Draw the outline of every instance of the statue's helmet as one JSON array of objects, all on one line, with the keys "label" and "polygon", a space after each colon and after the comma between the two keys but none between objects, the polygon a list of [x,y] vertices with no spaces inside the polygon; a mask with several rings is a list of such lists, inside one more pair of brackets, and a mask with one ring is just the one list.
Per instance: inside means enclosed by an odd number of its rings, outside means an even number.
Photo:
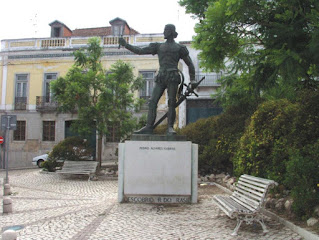
[{"label": "statue's helmet", "polygon": [[176,38],[178,35],[177,31],[176,33],[176,29],[175,25],[171,24],[167,24],[166,26],[165,24],[165,29],[167,29],[171,30],[172,33],[174,38]]}]

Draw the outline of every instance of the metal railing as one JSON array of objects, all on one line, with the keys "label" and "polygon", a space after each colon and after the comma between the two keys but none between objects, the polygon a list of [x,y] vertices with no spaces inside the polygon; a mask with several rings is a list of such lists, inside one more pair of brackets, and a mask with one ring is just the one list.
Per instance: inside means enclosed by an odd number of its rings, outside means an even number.
[{"label": "metal railing", "polygon": [[56,101],[49,96],[37,96],[36,99],[36,110],[41,111],[53,111],[57,110],[58,106],[58,105],[57,101]]},{"label": "metal railing", "polygon": [[14,109],[17,110],[26,110],[27,101],[27,97],[15,97],[15,102]]}]

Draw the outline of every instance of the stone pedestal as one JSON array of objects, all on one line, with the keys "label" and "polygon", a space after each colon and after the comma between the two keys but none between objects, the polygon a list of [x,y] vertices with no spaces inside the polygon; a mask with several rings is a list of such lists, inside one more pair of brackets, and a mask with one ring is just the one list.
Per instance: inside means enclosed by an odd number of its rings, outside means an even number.
[{"label": "stone pedestal", "polygon": [[3,211],[4,215],[6,213],[12,213],[12,199],[10,197],[4,196],[3,199]]},{"label": "stone pedestal", "polygon": [[10,184],[6,183],[5,185],[4,183],[4,191],[3,195],[6,196],[11,195],[12,194]]},{"label": "stone pedestal", "polygon": [[127,141],[119,144],[119,189],[118,202],[149,203],[197,203],[198,147],[197,144],[193,144],[189,141],[184,141],[184,138],[175,139],[170,136],[171,140],[167,142],[167,138],[161,136],[157,138],[151,135],[152,141],[146,141],[144,137],[140,137],[139,140],[135,140]]}]

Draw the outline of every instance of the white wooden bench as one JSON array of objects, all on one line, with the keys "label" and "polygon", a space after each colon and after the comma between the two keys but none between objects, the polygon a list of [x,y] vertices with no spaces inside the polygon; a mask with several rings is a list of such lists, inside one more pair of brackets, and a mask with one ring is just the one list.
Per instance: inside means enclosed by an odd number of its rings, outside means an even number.
[{"label": "white wooden bench", "polygon": [[265,224],[263,219],[263,215],[260,210],[264,208],[266,197],[268,190],[278,184],[275,181],[256,177],[244,174],[240,177],[238,182],[234,191],[231,196],[218,195],[214,196],[214,200],[219,208],[219,214],[221,209],[228,217],[232,218],[237,218],[237,224],[231,236],[236,236],[241,225],[244,220],[248,224],[252,224],[254,221],[260,223],[262,227],[264,233],[268,232]]},{"label": "white wooden bench", "polygon": [[65,160],[62,169],[58,171],[57,172],[57,173],[67,175],[89,175],[89,181],[94,174],[95,174],[97,166],[98,166],[98,162],[94,161],[69,161]]}]

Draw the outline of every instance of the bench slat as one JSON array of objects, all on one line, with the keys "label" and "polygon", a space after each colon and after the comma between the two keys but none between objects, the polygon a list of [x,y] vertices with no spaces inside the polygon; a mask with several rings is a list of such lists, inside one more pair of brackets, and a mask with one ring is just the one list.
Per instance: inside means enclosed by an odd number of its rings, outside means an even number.
[{"label": "bench slat", "polygon": [[255,182],[252,180],[244,178],[240,178],[240,179],[242,182],[246,182],[246,183],[254,185],[254,186],[263,188],[263,189],[267,187],[268,186],[270,185],[268,184],[257,182]]},{"label": "bench slat", "polygon": [[251,211],[240,204],[228,196],[225,196],[219,195],[214,197],[215,202],[216,202],[221,209],[231,218],[235,217],[237,212],[246,213],[251,213]]},{"label": "bench slat", "polygon": [[253,180],[251,181],[262,183],[268,185],[276,184],[274,180],[271,180],[257,177],[245,174],[240,177],[240,178],[244,179]]},{"label": "bench slat", "polygon": [[95,173],[98,163],[99,162],[93,161],[65,161],[63,166],[62,169],[62,170],[57,171],[58,173],[63,174],[82,174],[89,175]]},{"label": "bench slat", "polygon": [[238,188],[233,192],[232,196],[233,195],[235,195],[244,196],[250,199],[260,202],[261,200],[261,198],[253,195],[248,194],[250,193],[245,192]]},{"label": "bench slat", "polygon": [[265,192],[265,190],[268,186],[269,185],[265,185],[259,184],[258,185],[253,183],[254,182],[241,180],[237,183],[243,185],[256,190],[261,192]]},{"label": "bench slat", "polygon": [[251,202],[249,202],[249,200],[241,198],[237,198],[236,196],[230,196],[233,200],[237,202],[241,205],[248,209],[252,212],[254,212],[257,208],[258,210],[258,204],[257,206],[255,205]]},{"label": "bench slat", "polygon": [[260,205],[261,201],[260,199],[258,200],[253,199],[248,196],[241,194],[237,193],[239,192],[235,192],[231,195],[234,197],[239,199],[243,199],[247,201],[251,202],[252,206],[254,207],[258,207]]},{"label": "bench slat", "polygon": [[264,193],[259,192],[241,185],[237,185],[236,187],[236,191],[237,190],[243,193],[244,194],[245,194],[249,195],[253,197],[257,200],[262,198],[264,195]]}]

